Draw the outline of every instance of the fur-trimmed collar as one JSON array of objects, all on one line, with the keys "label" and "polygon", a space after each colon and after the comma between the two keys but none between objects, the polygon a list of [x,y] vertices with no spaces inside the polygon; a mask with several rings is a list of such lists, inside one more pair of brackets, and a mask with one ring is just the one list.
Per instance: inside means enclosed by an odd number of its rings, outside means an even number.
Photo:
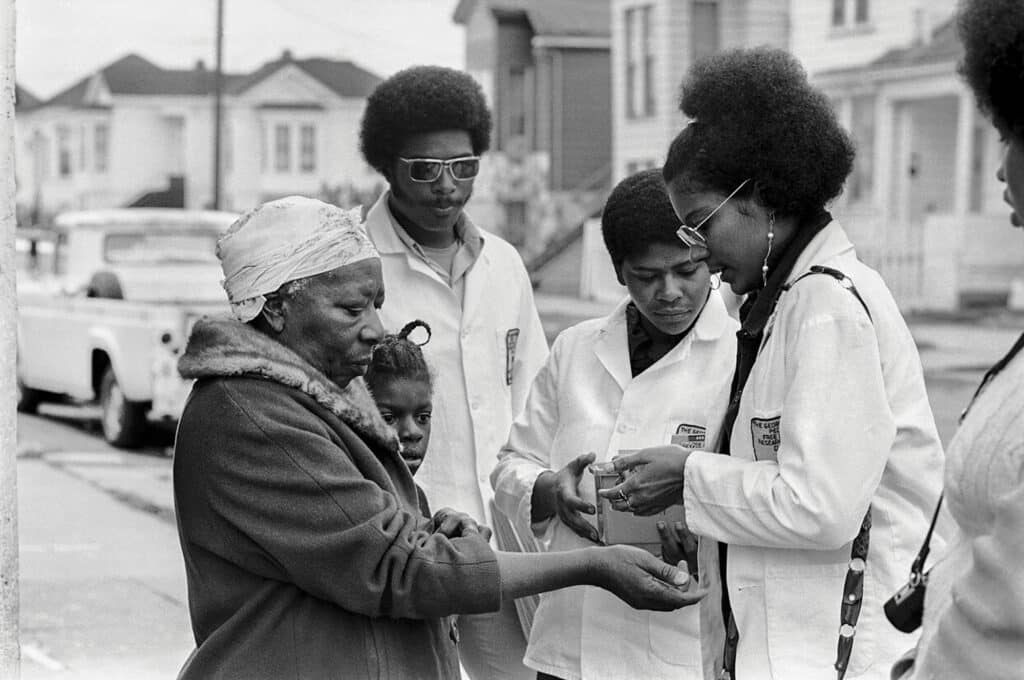
[{"label": "fur-trimmed collar", "polygon": [[262,332],[236,320],[206,317],[196,322],[191,332],[185,352],[178,360],[178,369],[183,378],[194,379],[243,376],[264,379],[300,390],[337,416],[370,444],[397,452],[400,446],[396,431],[384,422],[362,378],[355,378],[342,389],[293,351]]}]

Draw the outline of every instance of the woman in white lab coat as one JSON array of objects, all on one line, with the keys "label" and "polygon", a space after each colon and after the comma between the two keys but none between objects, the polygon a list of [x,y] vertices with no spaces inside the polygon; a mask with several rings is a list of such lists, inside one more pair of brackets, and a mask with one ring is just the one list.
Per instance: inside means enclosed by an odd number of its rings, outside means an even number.
[{"label": "woman in white lab coat", "polygon": [[705,447],[660,447],[639,452],[615,465],[620,471],[647,464],[607,494],[641,515],[682,502],[689,531],[722,542],[720,566],[725,586],[721,612],[728,633],[722,654],[723,678],[760,679],[887,678],[889,665],[914,640],[890,627],[883,615],[883,602],[903,584],[940,490],[943,460],[915,344],[881,276],[861,262],[845,232],[824,208],[840,191],[855,155],[826,98],[810,86],[800,63],[783,51],[760,48],[727,52],[694,65],[682,87],[681,109],[693,121],[673,140],[663,171],[672,203],[683,225],[679,235],[735,292],[748,295],[741,312],[737,368],[721,433]]},{"label": "woman in white lab coat", "polygon": [[[682,436],[699,446],[709,422],[717,422],[725,405],[723,391],[732,377],[737,322],[729,316],[705,266],[692,261],[690,249],[676,239],[677,222],[659,171],[650,169],[623,180],[609,196],[602,218],[602,232],[620,281],[630,293],[608,316],[583,322],[558,335],[547,363],[542,367],[491,476],[498,508],[524,526],[531,526],[547,550],[556,551],[591,545],[596,541],[594,476],[586,469],[590,462],[608,460],[620,451],[664,444]],[[536,612],[525,660],[543,678],[702,678],[699,607],[663,615],[634,610],[594,588],[580,587],[545,594]],[[664,526],[667,558],[678,561],[681,539],[672,526]]]}]

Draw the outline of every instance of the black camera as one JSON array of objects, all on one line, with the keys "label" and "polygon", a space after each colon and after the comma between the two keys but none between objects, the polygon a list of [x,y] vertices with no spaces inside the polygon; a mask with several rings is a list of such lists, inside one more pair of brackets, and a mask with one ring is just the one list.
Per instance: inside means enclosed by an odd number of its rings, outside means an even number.
[{"label": "black camera", "polygon": [[913,572],[908,583],[889,599],[884,605],[885,616],[894,627],[904,633],[912,633],[921,626],[923,613],[925,594],[929,573],[925,572],[919,575]]}]

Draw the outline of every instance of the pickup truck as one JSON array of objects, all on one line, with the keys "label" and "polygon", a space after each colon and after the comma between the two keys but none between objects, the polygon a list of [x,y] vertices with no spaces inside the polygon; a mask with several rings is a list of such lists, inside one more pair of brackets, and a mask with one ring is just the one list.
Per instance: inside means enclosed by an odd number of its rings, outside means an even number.
[{"label": "pickup truck", "polygon": [[99,402],[102,434],[110,444],[123,448],[140,447],[151,421],[177,421],[191,384],[178,376],[176,363],[194,321],[203,315],[229,312],[215,249],[218,236],[238,217],[231,212],[149,208],[69,212],[56,217],[49,264],[18,274],[19,324],[18,328],[17,385],[18,409],[33,413],[42,401]]}]

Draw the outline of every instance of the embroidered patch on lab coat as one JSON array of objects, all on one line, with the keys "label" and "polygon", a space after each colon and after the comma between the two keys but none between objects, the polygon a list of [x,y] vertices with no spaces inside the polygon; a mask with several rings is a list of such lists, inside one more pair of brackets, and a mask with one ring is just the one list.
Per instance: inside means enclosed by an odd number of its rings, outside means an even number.
[{"label": "embroidered patch on lab coat", "polygon": [[678,445],[690,449],[701,449],[704,447],[706,438],[706,428],[695,425],[683,423],[679,424],[671,438],[671,444]]},{"label": "embroidered patch on lab coat", "polygon": [[506,334],[506,384],[511,386],[513,378],[513,368],[517,343],[521,330],[517,328],[512,328]]},{"label": "embroidered patch on lab coat", "polygon": [[777,461],[777,452],[781,443],[780,422],[780,417],[772,418],[751,418],[751,436],[755,459],[759,461],[768,460]]}]

